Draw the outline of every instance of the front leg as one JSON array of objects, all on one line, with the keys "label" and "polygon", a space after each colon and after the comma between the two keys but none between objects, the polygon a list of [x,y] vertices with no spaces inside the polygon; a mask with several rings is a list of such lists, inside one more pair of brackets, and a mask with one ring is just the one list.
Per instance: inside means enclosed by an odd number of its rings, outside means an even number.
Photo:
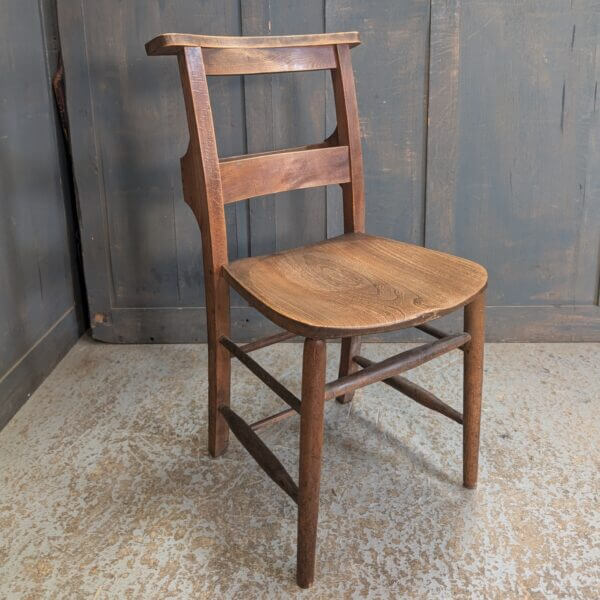
[{"label": "front leg", "polygon": [[297,575],[297,582],[300,587],[307,588],[313,583],[314,579],[320,483],[322,445],[323,439],[324,394],[326,361],[326,341],[306,338],[304,345],[302,380],[300,440],[298,516]]}]

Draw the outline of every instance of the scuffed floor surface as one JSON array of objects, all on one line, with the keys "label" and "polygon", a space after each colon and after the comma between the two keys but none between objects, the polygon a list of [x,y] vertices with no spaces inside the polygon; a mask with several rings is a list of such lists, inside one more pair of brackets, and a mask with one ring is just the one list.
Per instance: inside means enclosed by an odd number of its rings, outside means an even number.
[{"label": "scuffed floor surface", "polygon": [[[224,457],[212,460],[206,455],[206,346],[109,346],[82,339],[0,434],[0,598],[74,598],[78,599],[255,598],[600,598],[600,344],[487,345],[480,486],[475,492],[461,488],[461,431],[458,425],[413,403],[380,383],[361,391],[351,407],[328,402],[320,516],[317,581],[310,591],[299,591],[294,582],[296,526],[296,507],[258,468],[235,439]],[[233,364],[233,405],[247,418],[256,419],[280,409],[282,404],[239,364]],[[412,372],[410,376],[460,408],[461,355],[456,351]],[[256,352],[257,358],[295,391],[299,389],[300,344],[283,344]],[[291,472],[297,473],[297,416],[261,434]],[[366,346],[364,354],[377,360],[400,350],[403,344]],[[329,379],[334,379],[338,345],[329,346]]]}]

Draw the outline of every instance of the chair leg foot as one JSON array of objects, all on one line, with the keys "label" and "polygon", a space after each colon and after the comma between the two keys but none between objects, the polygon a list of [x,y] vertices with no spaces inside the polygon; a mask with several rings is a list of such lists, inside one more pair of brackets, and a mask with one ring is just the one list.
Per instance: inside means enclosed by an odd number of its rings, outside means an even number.
[{"label": "chair leg foot", "polygon": [[230,332],[229,288],[227,282],[220,276],[216,281],[207,280],[207,316],[212,317],[207,319],[208,349],[208,448],[211,457],[217,457],[223,454],[227,449],[229,437],[229,426],[219,410],[220,405],[230,406],[231,355],[227,349],[220,343],[221,336],[228,336]]},{"label": "chair leg foot", "polygon": [[463,486],[472,489],[477,486],[480,430],[483,372],[484,347],[485,335],[485,291],[482,291],[464,310],[465,331],[471,335],[471,340],[464,346],[463,414]]},{"label": "chair leg foot", "polygon": [[[339,378],[357,371],[358,366],[353,361],[353,357],[359,353],[361,341],[359,336],[342,338],[340,355]],[[354,397],[354,392],[351,392],[335,398],[338,403],[345,404],[349,403]]]},{"label": "chair leg foot", "polygon": [[301,407],[298,512],[297,573],[297,582],[300,587],[308,589],[314,580],[319,500],[321,461],[323,434],[324,392],[326,361],[326,343],[322,340],[306,339],[304,344]]},{"label": "chair leg foot", "polygon": [[208,447],[211,457],[217,457],[223,454],[227,449],[229,437],[229,426],[218,409],[223,404],[229,406],[230,402],[230,381],[231,357],[229,352],[217,341],[209,343],[208,371],[209,385],[208,430]]}]

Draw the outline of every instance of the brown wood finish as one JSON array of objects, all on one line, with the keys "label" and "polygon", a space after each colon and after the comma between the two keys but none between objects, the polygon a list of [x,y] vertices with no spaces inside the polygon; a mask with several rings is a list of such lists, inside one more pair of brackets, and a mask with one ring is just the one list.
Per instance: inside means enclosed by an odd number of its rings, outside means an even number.
[{"label": "brown wood finish", "polygon": [[[415,383],[403,377],[397,375],[383,380],[382,382],[401,392],[423,406],[446,416],[458,423],[462,425],[463,421],[462,414],[442,401],[433,394]],[[362,356],[354,356],[354,362],[359,365],[366,368],[376,364],[372,361]]]},{"label": "brown wood finish", "polygon": [[468,488],[475,488],[477,484],[482,393],[485,328],[485,292],[482,291],[464,310],[464,327],[466,332],[470,334],[471,340],[464,346],[463,407],[463,485]]},{"label": "brown wood finish", "polygon": [[276,334],[255,340],[240,346],[240,350],[247,353],[284,341],[294,338],[295,334],[285,331],[283,331]]},{"label": "brown wood finish", "polygon": [[361,370],[328,383],[325,386],[325,400],[348,393],[360,388],[385,379],[389,377],[416,367],[459,347],[468,342],[471,336],[467,333],[461,333],[405,351]]},{"label": "brown wood finish", "polygon": [[148,56],[176,54],[186,47],[221,48],[275,48],[329,46],[340,44],[347,44],[352,48],[360,43],[359,32],[342,32],[336,33],[278,36],[217,36],[171,33],[162,34],[152,39],[145,46]]},{"label": "brown wood finish", "polygon": [[314,580],[321,466],[321,458],[323,438],[324,394],[326,359],[326,341],[307,338],[304,344],[302,375],[302,402],[300,432],[300,448],[298,514],[297,584],[303,588],[309,587]]},{"label": "brown wood finish", "polygon": [[298,502],[298,487],[281,463],[247,423],[236,413],[229,406],[223,405],[218,408],[235,436],[270,478],[296,502]]},{"label": "brown wood finish", "polygon": [[254,431],[258,431],[284,420],[293,415],[298,413],[293,409],[289,408],[259,420],[251,424],[250,426]]},{"label": "brown wood finish", "polygon": [[351,183],[342,185],[343,201],[344,233],[365,232],[364,179],[362,153],[360,135],[358,108],[353,73],[348,45],[337,45],[336,49],[337,69],[332,70],[332,78],[337,120],[337,137],[340,144],[349,146]]},{"label": "brown wood finish", "polygon": [[220,340],[220,344],[224,347],[241,362],[294,410],[300,414],[300,400],[245,352],[228,338],[224,335]]},{"label": "brown wood finish", "polygon": [[415,326],[417,327],[415,328],[429,335],[438,339],[441,339],[448,336],[449,334],[428,324],[423,324]]},{"label": "brown wood finish", "polygon": [[222,190],[219,172],[219,161],[207,83],[201,48],[184,48],[178,56],[190,136],[188,150],[182,161],[182,175],[185,200],[193,210],[201,230],[206,300],[208,351],[209,400],[209,451],[214,458],[224,452],[228,442],[228,426],[221,413],[217,410],[218,406],[229,405],[230,395],[230,354],[219,342],[220,336],[228,336],[230,332],[229,297],[229,287],[222,276],[222,268],[228,263],[226,229]]},{"label": "brown wood finish", "polygon": [[332,46],[299,47],[219,49],[207,48],[203,50],[207,75],[225,75],[258,74],[319,70],[336,68],[336,60],[334,50]]},{"label": "brown wood finish", "polygon": [[252,305],[281,327],[303,336],[335,338],[394,330],[437,318],[467,304],[487,283],[486,269],[470,261],[425,248],[360,233],[350,233],[315,244],[267,256],[253,257],[232,262],[225,267],[225,274],[235,289]]},{"label": "brown wood finish", "polygon": [[322,142],[313,144],[290,148],[286,148],[282,149],[249,154],[231,156],[220,158],[220,164],[245,158],[251,158],[271,155],[274,154],[281,154],[289,152],[294,152],[329,147],[338,145],[337,138],[337,128],[327,139]]},{"label": "brown wood finish", "polygon": [[[148,55],[178,54],[190,135],[189,147],[181,162],[184,197],[197,218],[201,231],[206,297],[209,352],[209,452],[216,457],[227,447],[229,427],[270,478],[298,503],[297,583],[308,588],[314,579],[325,400],[335,397],[346,403],[357,389],[379,380],[460,423],[463,416],[429,392],[397,374],[464,345],[464,483],[468,488],[476,484],[482,379],[484,290],[487,284],[486,269],[470,261],[425,248],[365,234],[364,179],[357,104],[349,48],[359,43],[358,34],[352,33],[242,38],[165,34],[147,43]],[[324,142],[303,147],[223,158],[218,156],[206,78],[207,74],[243,74],[318,69],[331,69],[338,127]],[[224,204],[253,196],[338,182],[343,190],[344,236],[270,255],[228,262]],[[291,407],[249,425],[229,407],[231,359],[233,354]],[[250,352],[298,335],[305,337],[302,373],[301,401],[249,356]],[[361,335],[415,326],[439,340],[375,363],[358,355]],[[284,419],[296,412],[301,413],[298,487],[255,432]],[[230,340],[229,285],[284,331],[240,346]],[[424,323],[465,306],[465,333],[448,335]],[[325,384],[326,338],[342,337],[339,379]]]},{"label": "brown wood finish", "polygon": [[[342,339],[340,353],[339,378],[341,378],[354,372],[355,372],[357,368],[354,360],[353,359],[360,350],[361,339],[358,335],[352,337],[346,337]],[[336,398],[338,403],[345,404],[351,401],[354,396],[354,392],[350,392]]]},{"label": "brown wood finish", "polygon": [[[338,125],[336,131],[338,143],[348,144],[349,150],[351,177],[351,185],[342,184],[343,213],[344,233],[359,233],[365,230],[364,177],[357,100],[352,67],[348,45],[336,46],[336,61],[338,68],[331,72]],[[353,356],[360,350],[360,336],[352,336],[342,338],[340,355],[339,378],[355,372],[355,364],[352,360]],[[338,402],[344,404],[350,402],[355,394],[351,392],[337,398]]]},{"label": "brown wood finish", "polygon": [[350,181],[348,150],[347,146],[338,146],[276,153],[271,153],[226,160],[220,163],[224,202],[229,203],[252,197],[270,194],[289,190],[306,188],[346,182]]}]

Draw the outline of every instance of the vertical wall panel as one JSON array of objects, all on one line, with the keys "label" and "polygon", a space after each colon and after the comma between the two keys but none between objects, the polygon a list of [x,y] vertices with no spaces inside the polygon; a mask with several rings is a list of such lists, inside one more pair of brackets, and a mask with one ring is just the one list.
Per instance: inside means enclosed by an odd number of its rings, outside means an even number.
[{"label": "vertical wall panel", "polygon": [[454,202],[456,195],[456,187],[458,152],[458,112],[460,53],[460,8],[461,0],[431,0],[431,7],[429,62],[429,71],[427,167],[425,225],[425,245],[447,251],[451,250],[454,233]]},{"label": "vertical wall panel", "polygon": [[[600,197],[598,185],[597,145],[600,132],[597,105],[599,14],[596,3],[558,1],[514,3],[499,0],[482,3],[475,0],[433,3],[432,57],[427,212],[427,244],[482,262],[490,272],[489,303],[508,314],[512,307],[540,307],[550,310],[557,306],[590,307],[584,314],[592,314],[597,299],[600,237]],[[540,318],[536,308],[524,313],[533,321]],[[598,316],[590,318],[590,327],[597,332]],[[491,327],[498,310],[491,309]]]},{"label": "vertical wall panel", "polygon": [[[359,0],[326,0],[326,26],[328,31],[359,30],[363,44],[354,49],[352,56],[356,79],[364,157],[367,217],[367,230],[371,233],[418,244],[423,243],[425,156],[429,29],[429,0],[363,2]],[[330,234],[342,232],[340,193],[331,188],[328,224]]]},{"label": "vertical wall panel", "polygon": [[50,67],[56,58],[47,54],[53,32],[48,30],[56,22],[50,7],[35,0],[3,2],[0,23],[0,71],[3,75],[0,91],[0,201],[2,208],[0,219],[0,428],[5,424],[80,335],[77,319],[73,258],[68,219],[70,198],[63,180],[65,173],[60,158],[61,146],[59,141],[53,99],[50,93]]}]

